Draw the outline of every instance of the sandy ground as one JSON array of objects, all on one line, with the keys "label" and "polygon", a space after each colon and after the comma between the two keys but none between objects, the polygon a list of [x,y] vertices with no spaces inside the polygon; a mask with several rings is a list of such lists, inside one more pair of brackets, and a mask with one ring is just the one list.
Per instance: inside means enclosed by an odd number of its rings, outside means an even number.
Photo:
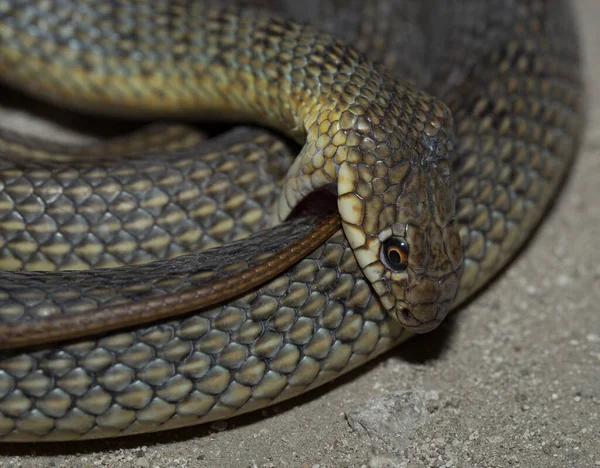
[{"label": "sandy ground", "polygon": [[[600,212],[600,189],[597,184],[600,169],[600,28],[600,2],[596,0],[577,0],[583,31],[588,80],[589,126],[577,165],[556,206],[526,250],[497,281],[454,316],[440,330],[414,340],[337,381],[300,398],[259,413],[210,425],[145,436],[97,442],[0,446],[0,467],[322,467],[587,467],[600,466]],[[14,114],[8,119],[5,114],[0,123],[16,122]]]}]

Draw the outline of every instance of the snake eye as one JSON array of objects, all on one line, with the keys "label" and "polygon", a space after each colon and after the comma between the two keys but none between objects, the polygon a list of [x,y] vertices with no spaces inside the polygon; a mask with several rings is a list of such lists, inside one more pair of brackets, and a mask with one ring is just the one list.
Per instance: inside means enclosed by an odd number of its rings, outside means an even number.
[{"label": "snake eye", "polygon": [[408,265],[409,245],[403,237],[391,237],[382,244],[381,255],[384,262],[389,268],[397,272],[404,271]]}]

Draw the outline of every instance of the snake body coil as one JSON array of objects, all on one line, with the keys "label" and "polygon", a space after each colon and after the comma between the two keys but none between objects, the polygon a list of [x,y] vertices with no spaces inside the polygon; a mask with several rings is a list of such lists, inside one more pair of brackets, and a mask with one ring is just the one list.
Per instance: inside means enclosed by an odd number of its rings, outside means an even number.
[{"label": "snake body coil", "polygon": [[[382,23],[382,36],[398,27],[383,20],[385,10],[410,12],[429,35],[422,44],[424,61],[396,66],[409,68],[427,92],[393,78],[384,68],[395,63],[383,53],[374,67],[358,50],[318,30],[276,17],[260,8],[225,7],[205,1],[17,1],[0,2],[0,75],[4,81],[50,101],[83,109],[151,116],[212,115],[247,118],[276,127],[304,144],[281,185],[276,181],[289,156],[271,135],[246,130],[223,137],[219,147],[197,150],[192,132],[178,128],[188,138],[139,138],[138,146],[125,142],[78,149],[51,146],[6,133],[0,140],[4,186],[0,231],[6,233],[2,264],[37,270],[138,263],[241,238],[275,220],[283,221],[306,196],[322,189],[336,193],[342,229],[325,241],[339,226],[337,218],[308,214],[228,246],[162,261],[107,270],[4,272],[0,275],[0,346],[9,349],[0,353],[0,438],[9,441],[109,437],[178,427],[235,415],[286,399],[326,382],[406,339],[412,331],[428,331],[442,320],[450,308],[474,292],[507,262],[538,222],[571,162],[581,130],[579,61],[574,21],[566,0],[449,1],[348,3],[365,25]],[[155,319],[191,310],[193,315],[140,326],[146,316]],[[256,166],[263,156],[275,155],[275,164]],[[59,345],[43,341],[62,337],[78,338]],[[349,38],[357,47],[376,48],[367,41]],[[274,213],[255,200],[269,203],[280,200]],[[248,165],[235,165],[234,153]]]}]

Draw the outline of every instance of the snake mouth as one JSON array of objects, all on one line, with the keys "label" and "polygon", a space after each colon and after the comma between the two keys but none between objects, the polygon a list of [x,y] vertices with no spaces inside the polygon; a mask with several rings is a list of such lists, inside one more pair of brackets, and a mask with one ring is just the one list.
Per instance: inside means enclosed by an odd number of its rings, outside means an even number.
[{"label": "snake mouth", "polygon": [[[412,305],[400,300],[396,306],[388,311],[390,315],[409,331],[420,334],[427,333],[438,327],[443,321],[450,309],[451,301],[445,301],[440,303],[436,303]],[[419,316],[425,319],[419,321]]]},{"label": "snake mouth", "polygon": [[412,326],[405,325],[405,328],[410,331],[417,334],[423,334],[431,332],[435,329],[442,323],[443,319],[435,319],[428,322]]}]

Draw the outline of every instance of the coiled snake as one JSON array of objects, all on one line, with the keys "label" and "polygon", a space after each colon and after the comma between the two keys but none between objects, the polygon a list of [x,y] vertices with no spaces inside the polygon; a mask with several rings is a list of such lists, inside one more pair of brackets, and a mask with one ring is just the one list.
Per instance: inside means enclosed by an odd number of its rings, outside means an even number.
[{"label": "coiled snake", "polygon": [[[193,130],[179,126],[153,127],[123,139],[86,147],[67,147],[3,132],[0,139],[2,190],[1,198],[0,353],[0,437],[2,441],[55,440],[108,437],[168,429],[229,417],[286,399],[331,380],[406,339],[413,332],[426,332],[440,323],[449,310],[486,282],[507,262],[535,227],[570,165],[582,128],[578,47],[572,10],[564,0],[432,0],[428,2],[322,2],[301,13],[298,24],[261,7],[262,2],[239,6],[207,1],[93,0],[0,0],[0,75],[3,81],[43,99],[81,110],[144,117],[211,117],[258,122],[277,129],[304,145],[293,160],[281,139],[258,129],[236,129],[201,147]],[[337,214],[327,209],[331,195],[337,200]],[[347,42],[334,38],[336,29],[345,32]]]}]

